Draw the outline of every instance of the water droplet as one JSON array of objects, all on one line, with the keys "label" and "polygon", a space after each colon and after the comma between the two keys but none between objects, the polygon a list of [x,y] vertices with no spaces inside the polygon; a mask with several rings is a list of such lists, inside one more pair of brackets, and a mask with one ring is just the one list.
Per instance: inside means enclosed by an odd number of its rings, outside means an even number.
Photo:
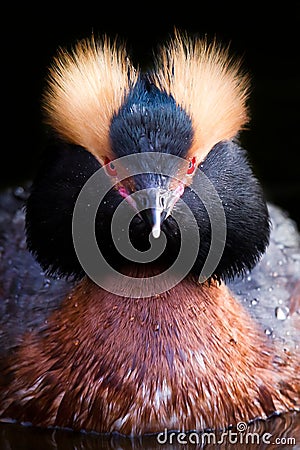
[{"label": "water droplet", "polygon": [[14,190],[14,194],[15,196],[22,195],[24,192],[24,188],[20,186],[18,187]]},{"label": "water droplet", "polygon": [[74,342],[74,345],[77,346],[78,346],[80,341],[78,340],[80,339],[76,339]]},{"label": "water droplet", "polygon": [[160,325],[158,324],[156,324],[154,330],[155,331],[159,331],[160,327]]},{"label": "water droplet", "polygon": [[25,190],[22,186],[18,186],[13,192],[15,197],[21,200],[25,200],[27,199],[29,194]]},{"label": "water droplet", "polygon": [[251,281],[252,277],[250,275],[247,277],[247,281]]},{"label": "water droplet", "polygon": [[272,328],[268,327],[264,330],[264,333],[269,336],[271,336],[273,332]]},{"label": "water droplet", "polygon": [[46,278],[44,281],[44,288],[49,288],[49,287],[51,283],[50,279]]},{"label": "water droplet", "polygon": [[282,321],[286,320],[289,314],[289,308],[287,307],[276,307],[275,310],[275,315],[277,319],[278,320]]},{"label": "water droplet", "polygon": [[268,290],[270,292],[272,292],[273,291],[273,287],[269,287]]},{"label": "water droplet", "polygon": [[74,304],[75,309],[76,308],[78,307],[78,303],[76,301]]},{"label": "water droplet", "polygon": [[251,300],[251,305],[254,306],[258,304],[259,300],[257,298],[253,298],[255,299]]}]

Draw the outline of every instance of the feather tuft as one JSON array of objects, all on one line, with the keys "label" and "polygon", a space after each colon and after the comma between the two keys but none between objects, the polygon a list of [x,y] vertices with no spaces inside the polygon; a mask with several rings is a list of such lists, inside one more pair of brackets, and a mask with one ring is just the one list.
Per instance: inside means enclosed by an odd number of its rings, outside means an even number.
[{"label": "feather tuft", "polygon": [[137,79],[137,72],[130,63],[123,46],[117,46],[116,42],[112,43],[105,36],[102,41],[97,41],[93,38],[79,41],[70,53],[61,49],[55,59],[49,73],[47,88],[44,95],[44,102],[43,106],[46,114],[46,122],[67,142],[83,146],[99,159],[111,156],[111,151],[109,139],[109,129],[112,117],[122,104],[126,95]]},{"label": "feather tuft", "polygon": [[154,75],[154,81],[157,86],[173,96],[177,103],[191,116],[194,130],[194,142],[189,152],[190,156],[197,156],[198,160],[203,160],[212,147],[220,141],[234,138],[245,126],[249,119],[246,103],[249,93],[249,77],[241,72],[241,61],[230,56],[228,47],[223,47],[214,40],[210,44],[207,39],[191,38],[175,31],[175,38],[167,45],[162,47],[156,62],[156,69]]},{"label": "feather tuft", "polygon": [[[102,164],[106,157],[113,160],[114,156],[110,142],[110,127],[112,119],[121,107],[140,76],[140,72],[132,66],[123,47],[105,37],[100,41],[96,41],[93,37],[78,42],[72,52],[60,50],[50,70],[47,87],[44,96],[44,109],[46,113],[46,121],[59,135],[72,144],[80,145],[92,153]],[[209,43],[207,39],[193,38],[175,31],[174,38],[162,48],[154,61],[154,69],[151,76],[154,84],[161,90],[172,96],[175,100],[191,117],[194,131],[194,139],[187,156],[197,157],[198,161],[203,160],[215,144],[221,141],[233,139],[245,126],[249,120],[248,110],[246,105],[249,93],[249,77],[241,71],[241,61],[230,56],[228,47],[222,46],[214,40]]]}]

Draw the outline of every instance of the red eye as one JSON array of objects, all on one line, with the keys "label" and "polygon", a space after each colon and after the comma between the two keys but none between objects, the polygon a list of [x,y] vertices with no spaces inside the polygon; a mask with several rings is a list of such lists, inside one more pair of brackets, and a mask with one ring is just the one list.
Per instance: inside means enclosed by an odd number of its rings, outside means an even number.
[{"label": "red eye", "polygon": [[105,164],[106,170],[108,174],[109,175],[114,177],[117,176],[117,171],[115,166],[113,162],[114,161],[109,160],[109,158],[105,158]]},{"label": "red eye", "polygon": [[195,171],[196,165],[196,157],[192,157],[190,158],[189,159],[189,165],[187,170],[187,174],[190,175]]}]

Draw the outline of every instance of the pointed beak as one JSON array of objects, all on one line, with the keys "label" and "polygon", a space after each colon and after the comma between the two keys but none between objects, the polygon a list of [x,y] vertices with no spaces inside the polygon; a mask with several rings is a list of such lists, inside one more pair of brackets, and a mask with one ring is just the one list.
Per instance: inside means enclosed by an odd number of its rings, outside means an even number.
[{"label": "pointed beak", "polygon": [[158,238],[160,237],[161,229],[161,224],[163,220],[162,213],[161,209],[155,208],[152,213],[153,215],[152,221],[153,219],[152,233],[154,238]]},{"label": "pointed beak", "polygon": [[159,238],[161,233],[161,226],[163,222],[171,213],[172,209],[179,198],[182,194],[184,189],[185,188],[181,187],[172,191],[166,190],[159,188],[153,188],[147,189],[147,193],[144,199],[144,209],[139,212],[145,222],[150,226],[152,230],[152,234],[155,239]]},{"label": "pointed beak", "polygon": [[141,212],[141,215],[144,221],[151,227],[152,233],[154,238],[159,238],[161,233],[161,226],[167,215],[165,211],[164,211],[160,208],[150,208]]}]

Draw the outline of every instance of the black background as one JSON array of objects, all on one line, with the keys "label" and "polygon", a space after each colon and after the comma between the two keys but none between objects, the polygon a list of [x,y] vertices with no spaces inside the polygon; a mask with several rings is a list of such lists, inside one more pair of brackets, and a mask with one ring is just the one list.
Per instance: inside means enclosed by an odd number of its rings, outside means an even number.
[{"label": "black background", "polygon": [[93,32],[96,36],[105,33],[113,37],[118,36],[126,41],[133,62],[145,68],[151,60],[153,48],[168,39],[175,27],[201,36],[216,37],[226,44],[230,43],[232,53],[243,57],[245,69],[250,73],[252,80],[252,95],[249,103],[252,117],[250,128],[241,135],[242,145],[248,149],[250,159],[257,175],[264,187],[267,199],[283,207],[300,224],[300,147],[299,143],[300,119],[299,47],[300,41],[300,2],[290,2],[254,4],[250,2],[227,4],[197,2],[190,4],[184,1],[178,4],[132,3],[91,4],[84,2],[70,4],[41,2],[37,5],[24,4],[20,7],[16,4],[8,5],[7,13],[2,13],[2,75],[4,75],[2,95],[2,145],[0,171],[0,186],[17,185],[34,176],[44,141],[40,109],[40,100],[47,69],[59,46],[69,46],[78,39],[90,36]]}]

